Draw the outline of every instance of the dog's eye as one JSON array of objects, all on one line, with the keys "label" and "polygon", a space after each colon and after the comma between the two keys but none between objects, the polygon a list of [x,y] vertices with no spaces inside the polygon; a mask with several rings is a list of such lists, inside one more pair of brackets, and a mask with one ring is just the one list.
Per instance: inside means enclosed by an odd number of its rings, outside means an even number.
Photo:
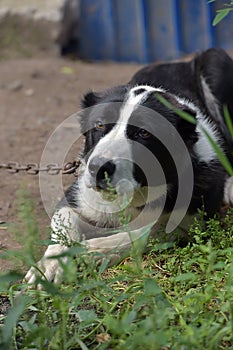
[{"label": "dog's eye", "polygon": [[143,138],[144,139],[149,138],[151,134],[146,130],[144,129],[140,129],[138,133],[139,137]]},{"label": "dog's eye", "polygon": [[98,130],[102,130],[103,131],[105,127],[104,123],[100,120],[99,120],[95,122],[95,128]]}]

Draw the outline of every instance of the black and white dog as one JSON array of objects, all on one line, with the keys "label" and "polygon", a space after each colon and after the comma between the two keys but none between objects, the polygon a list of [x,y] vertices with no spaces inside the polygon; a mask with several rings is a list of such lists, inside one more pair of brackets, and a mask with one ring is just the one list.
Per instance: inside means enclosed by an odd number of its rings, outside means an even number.
[{"label": "black and white dog", "polygon": [[[84,110],[80,118],[82,132],[85,137],[85,145],[79,177],[68,190],[52,219],[52,240],[56,243],[49,246],[38,265],[48,280],[57,282],[61,275],[61,269],[57,260],[47,258],[63,253],[67,248],[59,237],[65,236],[69,242],[76,241],[83,241],[89,250],[110,254],[113,260],[118,259],[129,249],[133,242],[145,235],[149,234],[164,241],[187,240],[188,221],[203,206],[208,218],[218,211],[223,202],[231,203],[232,180],[222,166],[209,140],[211,138],[231,161],[232,141],[224,119],[223,106],[227,106],[231,116],[233,116],[233,61],[222,49],[209,49],[188,62],[180,62],[149,65],[137,72],[127,85],[114,87],[101,93],[89,92],[83,99]],[[36,270],[33,266],[26,275],[26,280],[30,283],[34,283],[36,278]],[[191,121],[186,120],[181,113],[191,116]]]}]

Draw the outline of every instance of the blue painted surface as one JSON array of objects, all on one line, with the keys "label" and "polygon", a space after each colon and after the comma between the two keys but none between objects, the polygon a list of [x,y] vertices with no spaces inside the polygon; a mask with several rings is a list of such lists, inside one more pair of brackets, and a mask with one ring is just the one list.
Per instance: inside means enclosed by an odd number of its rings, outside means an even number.
[{"label": "blue painted surface", "polygon": [[220,47],[227,49],[233,49],[233,12],[218,25],[213,28],[212,23],[216,8],[223,8],[226,0],[218,0],[213,3],[208,3],[207,0],[81,0],[80,19],[79,27],[80,33],[80,45],[79,47],[80,57],[87,59],[102,60],[130,61],[144,63],[156,60],[165,60],[178,58],[185,54],[206,49],[213,46]]},{"label": "blue painted surface", "polygon": [[149,39],[150,61],[166,58],[167,59],[171,59],[180,55],[181,48],[180,45],[178,15],[177,1],[171,0],[156,1],[152,0],[146,0],[145,3],[147,26],[147,28]]},{"label": "blue painted surface", "polygon": [[180,33],[182,45],[182,49],[183,53],[190,53],[194,51],[204,50],[205,48],[214,46],[214,40],[212,28],[212,10],[213,4],[207,5],[205,1],[201,0],[190,1],[184,0],[180,0],[179,3],[180,16],[181,20]]},{"label": "blue painted surface", "polygon": [[112,60],[116,59],[116,55],[114,19],[113,8],[111,0],[82,0],[80,6],[80,24],[79,22],[80,30],[80,47],[79,51],[82,58],[93,59],[108,59]]},{"label": "blue painted surface", "polygon": [[114,5],[114,9],[116,36],[116,51],[117,55],[116,58],[120,61],[136,61],[143,62],[147,61],[147,51],[144,20],[143,3],[141,0],[113,0]]}]

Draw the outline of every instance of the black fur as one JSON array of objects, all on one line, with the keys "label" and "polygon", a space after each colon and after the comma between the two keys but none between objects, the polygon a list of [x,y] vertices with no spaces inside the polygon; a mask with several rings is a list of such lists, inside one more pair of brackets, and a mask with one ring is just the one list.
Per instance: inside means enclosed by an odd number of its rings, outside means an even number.
[{"label": "black fur", "polygon": [[[51,226],[53,230],[52,238],[56,243],[48,247],[44,256],[38,264],[38,269],[32,267],[25,277],[29,284],[35,283],[37,270],[42,271],[46,279],[57,281],[61,273],[61,267],[58,260],[50,257],[63,254],[66,249],[60,242],[60,234],[65,235],[69,241],[83,241],[89,251],[95,251],[105,254],[110,253],[111,262],[118,261],[132,245],[132,241],[139,239],[145,226],[150,225],[150,235],[162,241],[178,241],[185,244],[190,238],[187,222],[191,214],[196,214],[199,208],[204,208],[209,218],[220,209],[224,196],[224,186],[229,177],[206,140],[200,127],[204,123],[221,148],[229,158],[232,164],[231,154],[233,146],[231,137],[224,119],[223,109],[225,104],[233,117],[233,60],[221,49],[210,49],[198,55],[189,62],[180,62],[149,65],[137,72],[129,82],[122,86],[117,86],[100,93],[90,92],[84,96],[83,105],[85,109],[80,117],[81,129],[85,137],[85,144],[80,175],[66,193],[52,219]],[[130,200],[126,207],[126,219],[131,218],[127,231],[122,222],[122,209],[108,197],[107,201],[104,200],[109,193],[106,172],[114,190],[124,199],[129,195]],[[182,193],[178,209],[187,208],[188,204],[185,200],[184,192],[192,195],[186,216],[181,218],[177,225],[165,230],[170,224],[170,218],[174,219],[172,210],[180,193]],[[197,119],[198,125],[187,122],[176,113],[173,107],[186,111]],[[186,150],[191,159],[191,166],[194,176],[194,188],[190,188],[188,160]],[[229,190],[225,197],[229,203],[233,202],[231,195],[233,185],[230,178],[225,188]],[[159,92],[174,107],[166,106],[156,96],[155,91]],[[153,191],[148,201],[144,200],[152,187]],[[118,122],[123,110],[123,124]],[[158,176],[162,166],[164,177]],[[126,99],[130,102],[120,109]],[[131,108],[133,99],[135,108]],[[179,163],[179,171],[175,164]],[[150,153],[153,157],[146,156]],[[161,207],[163,212],[158,212]],[[128,187],[133,189],[132,193]],[[123,182],[123,186],[118,185]]]},{"label": "black fur", "polygon": [[[165,88],[167,92],[162,94],[176,108],[184,108],[174,99],[173,95],[190,100],[205,114],[214,121],[222,137],[222,144],[225,150],[226,154],[230,155],[232,148],[232,141],[227,130],[223,113],[223,107],[225,103],[233,116],[233,61],[222,49],[211,49],[198,55],[189,62],[180,62],[149,65],[137,72],[127,84],[111,88],[101,93],[90,92],[84,96],[82,104],[84,108],[95,106],[94,110],[84,112],[81,121],[82,130],[86,137],[84,157],[87,161],[91,149],[97,144],[98,140],[110,131],[119,117],[119,109],[112,109],[111,102],[123,102],[128,91],[138,85],[146,85]],[[218,160],[213,160],[208,163],[201,161],[193,151],[193,146],[197,142],[198,136],[195,125],[186,121],[178,116],[174,111],[164,106],[155,96],[151,95],[142,105],[156,111],[164,116],[176,128],[183,139],[189,151],[192,160],[194,175],[194,187],[192,199],[189,207],[188,212],[193,213],[204,206],[208,216],[212,216],[220,208],[223,198],[224,185],[227,174]],[[140,139],[134,127],[129,124],[127,134],[129,139],[135,140],[144,145],[154,153],[164,169],[167,183],[171,186],[166,202],[165,211],[170,212],[174,205],[178,189],[176,168],[172,159],[165,146],[153,136],[146,139]],[[146,124],[135,112],[133,116],[134,120],[138,118],[138,123],[142,122],[142,127],[146,127],[148,132],[153,131],[153,121],[148,118]],[[139,167],[135,167],[135,178],[142,186],[146,186],[146,180],[143,176],[143,172]],[[92,126],[100,117],[106,124],[104,130],[96,131]],[[204,79],[211,91],[212,100],[207,100],[201,79]],[[219,109],[220,120],[213,112],[213,106]],[[195,117],[195,112],[190,109],[184,110]],[[136,147],[134,153],[135,158],[140,157]],[[143,92],[139,90],[137,94]]]}]

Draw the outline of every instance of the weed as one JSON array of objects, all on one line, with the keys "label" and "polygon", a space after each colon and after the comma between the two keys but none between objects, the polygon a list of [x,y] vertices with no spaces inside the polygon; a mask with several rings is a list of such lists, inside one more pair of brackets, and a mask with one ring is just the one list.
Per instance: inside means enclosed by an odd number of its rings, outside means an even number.
[{"label": "weed", "polygon": [[[100,267],[96,265],[95,253],[87,254],[85,248],[79,245],[72,246],[58,258],[62,265],[62,256],[69,258],[64,266],[65,283],[59,286],[44,280],[37,281],[44,286],[44,291],[25,290],[25,284],[16,281],[20,276],[16,273],[11,273],[0,276],[0,294],[4,298],[8,297],[11,304],[8,314],[0,314],[0,350],[27,349],[73,350],[77,349],[108,350],[113,349],[142,350],[199,350],[208,350],[233,348],[233,233],[232,224],[233,210],[230,209],[223,220],[219,215],[204,223],[205,212],[201,211],[190,229],[191,242],[184,249],[174,244],[163,244],[150,240],[150,252],[146,257],[142,257],[142,251],[134,245],[130,257],[114,268],[106,269],[107,264],[103,263]],[[29,267],[35,263],[35,254],[39,243],[37,226],[34,219],[33,206],[27,193],[22,189],[18,195],[18,207],[23,229],[23,247],[21,251],[4,253],[4,258],[11,258],[15,255]],[[127,225],[129,220],[126,212],[122,209],[122,223]],[[227,169],[228,164],[220,151],[218,155]],[[109,190],[109,194],[115,199],[115,193]]]},{"label": "weed", "polygon": [[[69,258],[65,268],[66,282],[59,287],[47,281],[43,281],[44,291],[23,290],[25,285],[16,281],[19,275],[5,274],[0,277],[0,291],[3,298],[9,297],[11,305],[7,315],[1,315],[1,335],[0,339],[1,349],[101,349],[142,349],[146,350],[167,349],[224,349],[233,347],[233,295],[232,291],[233,267],[232,210],[230,210],[223,221],[219,216],[209,220],[204,227],[202,217],[195,220],[190,232],[194,241],[182,249],[175,245],[150,242],[150,253],[145,257],[139,258],[132,256],[113,268],[106,269],[105,265],[98,267],[92,255],[88,255],[83,247],[71,247],[67,254]],[[18,196],[19,213],[25,230],[24,245],[21,252],[16,254],[29,266],[34,258],[34,250],[38,245],[37,227],[35,223],[32,204],[26,192],[22,189]],[[76,263],[71,257],[76,255]],[[10,251],[9,258],[13,257]]]}]

